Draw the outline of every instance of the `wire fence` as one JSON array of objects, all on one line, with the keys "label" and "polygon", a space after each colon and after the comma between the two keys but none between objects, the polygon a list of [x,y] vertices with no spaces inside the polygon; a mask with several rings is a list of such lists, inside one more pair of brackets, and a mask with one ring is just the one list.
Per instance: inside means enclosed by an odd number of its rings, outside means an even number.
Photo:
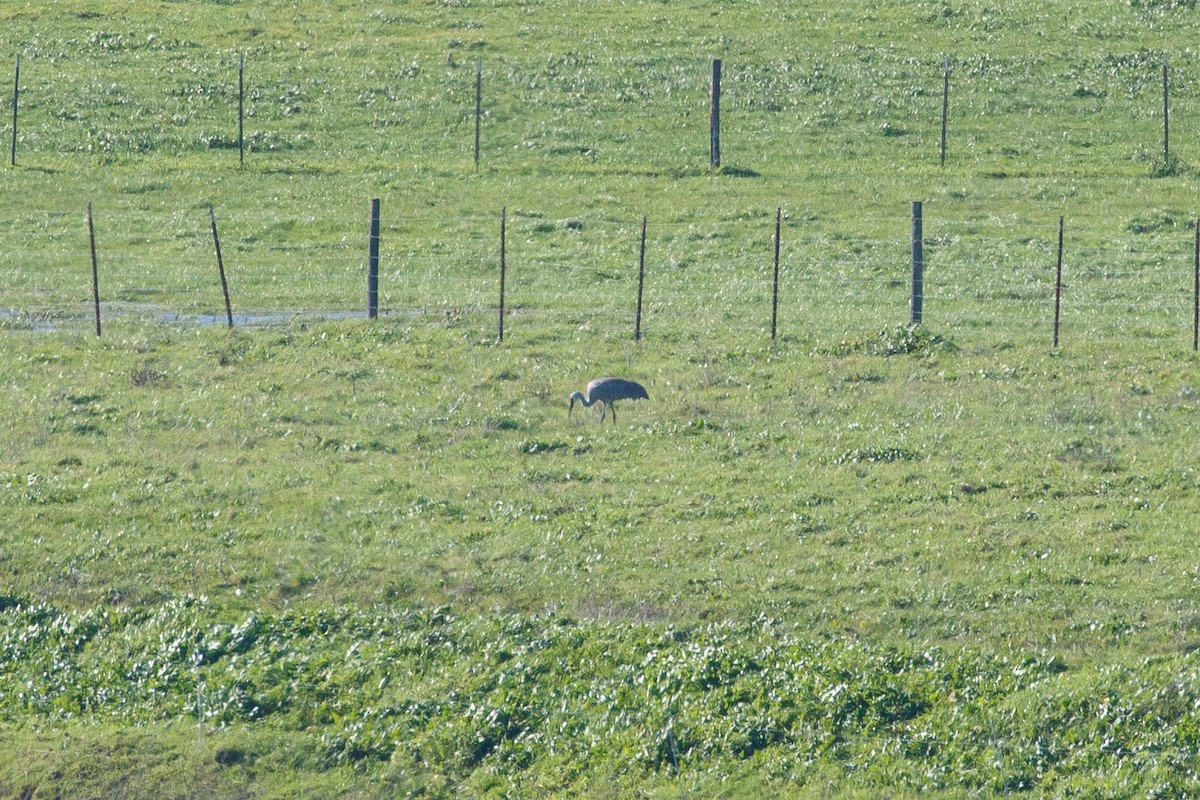
[{"label": "wire fence", "polygon": [[[631,55],[596,46],[564,53],[492,53],[479,60],[467,33],[438,51],[378,64],[353,43],[285,49],[276,41],[216,50],[154,32],[93,29],[87,33],[45,31],[21,45],[13,100],[14,162],[167,158],[231,161],[245,121],[245,147],[252,158],[454,164],[470,161],[474,132],[483,126],[483,161],[555,163],[567,175],[596,166],[662,175],[708,167],[710,60],[657,49]],[[1016,57],[846,45],[768,59],[724,59],[725,160],[750,174],[782,163],[883,153],[898,164],[936,164],[942,108],[948,107],[950,161],[986,162],[997,177],[1045,161],[1070,170],[1082,163],[1165,170],[1167,61],[1159,49],[1092,54],[1041,47]],[[925,232],[924,322],[959,337],[1049,336],[1054,314],[1055,212],[1042,218],[930,205]],[[911,288],[908,209],[877,218],[787,215],[780,244],[779,333],[821,344],[907,322]],[[1192,219],[1174,210],[1151,210],[1124,222],[1068,214],[1063,336],[1167,336],[1189,331],[1193,297]],[[619,336],[633,333],[640,216],[620,219],[524,210],[508,215],[508,329]],[[366,314],[366,216],[348,208],[290,208],[224,217],[216,203],[237,323]],[[646,335],[765,335],[771,322],[774,205],[736,218],[649,219],[644,324]],[[97,208],[98,276],[103,314],[206,321],[223,317],[206,206],[135,212]],[[379,301],[382,313],[491,331],[498,300],[499,214],[444,217],[384,214]],[[86,232],[79,212],[45,209],[24,197],[7,203],[0,227],[0,326],[86,329],[90,319]],[[1200,93],[1200,55],[1187,47],[1170,54],[1172,128],[1185,142]],[[366,23],[387,32],[386,14]]]},{"label": "wire fence", "polygon": [[[863,220],[791,219],[785,209],[779,249],[780,284],[773,285],[774,212],[731,220],[649,221],[645,260],[645,306],[641,328],[646,336],[769,337],[773,298],[778,291],[779,335],[824,346],[909,322],[912,286],[910,220],[902,213],[865,222],[879,235],[843,234],[841,228],[863,229]],[[936,205],[927,207],[924,229],[923,323],[935,332],[967,340],[1050,336],[1055,315],[1056,221],[1005,216],[976,220],[938,217]],[[516,336],[633,336],[641,221],[522,213],[506,216],[506,329]],[[1064,338],[1176,337],[1191,343],[1196,300],[1194,222],[1171,218],[1144,229],[1134,224],[1099,241],[1102,220],[1067,217],[1062,310]],[[297,319],[367,316],[368,221],[312,213],[220,219],[222,246],[236,324],[275,324]],[[446,220],[418,216],[382,219],[378,300],[381,315],[467,328],[485,339],[497,333],[501,221],[498,213]],[[96,218],[98,284],[102,316],[183,322],[225,322],[207,209]],[[88,331],[93,316],[87,233],[80,216],[26,210],[19,223],[0,230],[0,327]]]},{"label": "wire fence", "polygon": [[[102,161],[148,154],[178,156],[210,152],[215,160],[233,161],[243,147],[254,158],[386,158],[402,162],[460,163],[472,159],[476,131],[482,127],[482,159],[486,165],[531,159],[661,170],[706,166],[709,140],[710,59],[670,51],[622,55],[601,47],[557,53],[476,53],[469,41],[452,40],[447,50],[384,61],[335,44],[283,50],[279,43],[251,43],[244,49],[211,49],[183,39],[162,38],[147,32],[92,30],[86,38],[47,31],[18,47],[13,103],[21,111],[13,142],[14,162],[77,154]],[[801,54],[787,51],[772,59],[723,59],[721,140],[730,165],[764,171],[783,161],[850,153],[882,140],[897,159],[937,164],[945,107],[950,161],[995,161],[998,173],[1012,165],[1052,159],[1059,163],[1109,165],[1165,158],[1165,111],[1168,107],[1185,154],[1200,93],[1200,58],[1190,46],[1171,53],[1168,82],[1164,51],[1148,48],[1112,53],[1082,53],[1041,48],[1019,56],[844,45]]]}]

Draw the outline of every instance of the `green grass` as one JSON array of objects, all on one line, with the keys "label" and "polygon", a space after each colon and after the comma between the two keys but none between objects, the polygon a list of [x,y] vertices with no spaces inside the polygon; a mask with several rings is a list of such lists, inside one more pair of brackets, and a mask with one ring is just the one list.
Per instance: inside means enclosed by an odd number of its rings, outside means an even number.
[{"label": "green grass", "polygon": [[[1196,793],[1197,487],[1194,438],[1200,383],[1191,337],[1196,12],[1188,3],[1026,4],[1001,12],[977,3],[857,4],[360,4],[217,3],[7,5],[0,13],[0,52],[23,53],[19,165],[0,172],[0,338],[0,797],[82,796],[903,797],[1166,797]],[[565,411],[567,395],[601,373],[641,379],[653,399],[621,405],[617,426]],[[384,201],[382,320],[320,318],[363,311],[368,198]],[[909,201],[925,200],[926,326],[908,329]],[[223,313],[207,214],[215,206],[235,312],[274,321],[229,329],[169,317]],[[708,170],[707,86],[710,57],[724,58],[724,169]],[[776,207],[784,209],[780,339],[769,340],[772,238]],[[105,335],[92,336],[86,203],[95,209]],[[1061,348],[1050,347],[1058,216],[1068,220]],[[641,216],[649,217],[644,340],[631,340]],[[508,308],[505,342],[496,342],[500,209],[507,208]],[[249,79],[246,166],[236,159],[236,62],[245,53]],[[938,168],[942,53],[954,65],[949,159]],[[1171,52],[1173,159],[1161,160],[1161,49]],[[482,166],[472,163],[475,58],[486,69]]]}]

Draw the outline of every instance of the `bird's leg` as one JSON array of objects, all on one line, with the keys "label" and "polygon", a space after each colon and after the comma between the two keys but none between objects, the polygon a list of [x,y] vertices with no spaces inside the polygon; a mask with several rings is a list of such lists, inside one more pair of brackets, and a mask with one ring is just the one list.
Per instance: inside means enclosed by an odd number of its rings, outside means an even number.
[{"label": "bird's leg", "polygon": [[609,406],[611,414],[614,426],[617,420],[617,416],[615,407],[615,403],[610,403]]}]

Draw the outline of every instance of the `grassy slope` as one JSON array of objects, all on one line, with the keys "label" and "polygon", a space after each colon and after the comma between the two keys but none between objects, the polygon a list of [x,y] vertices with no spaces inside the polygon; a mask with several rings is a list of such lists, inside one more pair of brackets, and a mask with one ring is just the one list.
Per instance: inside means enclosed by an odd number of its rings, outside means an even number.
[{"label": "grassy slope", "polygon": [[[1083,634],[1097,610],[1065,594],[1046,594],[1050,613],[1000,622],[974,585],[976,570],[1014,586],[1036,579],[1101,599],[1127,584],[1176,586],[1188,561],[1161,549],[1180,539],[1196,502],[1184,430],[1196,408],[1194,381],[1167,361],[1133,364],[1007,351],[1004,355],[936,354],[915,361],[851,355],[835,359],[782,349],[745,352],[701,349],[683,363],[642,351],[636,363],[654,390],[654,408],[626,405],[617,429],[598,429],[590,417],[566,422],[561,396],[586,376],[589,345],[507,351],[467,344],[445,351],[447,333],[336,325],[282,333],[136,331],[137,339],[100,346],[18,336],[12,402],[36,386],[38,403],[26,402],[6,429],[12,525],[53,534],[11,542],[13,594],[86,607],[110,598],[148,604],[184,592],[224,595],[238,588],[237,606],[279,601],[300,586],[319,602],[378,602],[398,587],[434,604],[458,597],[481,609],[500,605],[522,610],[644,605],[650,617],[682,621],[781,603],[807,610],[815,622],[897,633],[897,621],[915,615],[914,638],[995,637],[995,643],[1046,645],[1066,621]],[[1146,605],[1144,590],[1115,593],[1131,602],[1108,612],[1131,622]],[[47,359],[64,377],[46,383]],[[1038,563],[1061,548],[1062,562]]]},{"label": "grassy slope", "polygon": [[[978,4],[818,5],[419,5],[391,10],[294,4],[5,6],[3,36],[25,53],[21,168],[4,172],[5,305],[60,317],[50,337],[9,321],[0,378],[9,412],[0,431],[7,690],[1,708],[13,745],[0,758],[0,789],[82,794],[279,793],[470,793],[758,794],[1015,790],[1139,797],[1194,773],[1194,683],[1197,481],[1191,444],[1200,380],[1181,334],[1181,293],[1160,286],[1186,251],[1194,176],[1185,142],[1193,83],[1180,77],[1176,98],[1183,164],[1176,176],[1155,179],[1157,47],[1169,47],[1186,77],[1196,22],[1190,9],[1033,6],[1001,15]],[[356,308],[361,290],[359,240],[367,193],[384,196],[389,254],[405,265],[386,285],[386,305],[435,315],[230,332],[116,320],[99,343],[83,333],[79,205],[87,197],[100,207],[106,288],[117,300],[173,310],[213,310],[205,207],[220,208],[237,298],[253,309]],[[929,198],[934,329],[959,344],[892,358],[870,354],[875,329],[903,320],[906,202]],[[777,204],[789,208],[787,263],[827,260],[868,292],[836,304],[793,283],[783,342],[767,346],[761,282],[737,277],[761,266]],[[653,403],[623,406],[616,429],[563,418],[564,395],[601,371],[644,377]],[[645,344],[628,342],[629,266],[640,214],[651,216],[661,271]],[[1073,218],[1067,349],[1048,352],[1044,265],[1058,214]],[[506,345],[491,343],[493,280],[496,208],[512,209],[518,311]],[[726,59],[726,175],[705,170],[707,57]],[[230,148],[231,67],[244,49],[251,69],[250,156],[243,171]],[[940,52],[954,53],[957,120],[947,170],[935,163]],[[472,171],[469,115],[475,55],[485,57],[489,103],[484,170]],[[857,708],[802,682],[809,643],[830,647],[809,670],[840,669]],[[405,649],[408,635],[463,640],[456,657],[430,664]],[[495,673],[550,690],[574,715],[529,692],[488,683]],[[605,698],[616,684],[677,688],[677,695]],[[246,624],[254,634],[205,649],[217,623]],[[774,668],[752,620],[772,617],[768,638],[791,655]],[[506,733],[479,708],[527,715]],[[331,636],[291,614],[338,617]],[[746,700],[737,676],[779,689]],[[169,665],[159,677],[137,677],[146,658]],[[976,281],[1013,268],[1019,286]],[[605,703],[630,709],[624,722],[602,714]],[[898,671],[890,647],[917,660]],[[420,616],[440,607],[466,622]]]}]

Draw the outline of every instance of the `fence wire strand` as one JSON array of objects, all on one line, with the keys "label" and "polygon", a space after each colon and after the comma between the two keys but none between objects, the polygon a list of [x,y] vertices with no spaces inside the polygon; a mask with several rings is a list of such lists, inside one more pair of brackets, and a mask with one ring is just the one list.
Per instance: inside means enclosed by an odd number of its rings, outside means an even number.
[{"label": "fence wire strand", "polygon": [[[1046,324],[1053,310],[1055,245],[1052,227],[1027,217],[939,218],[926,209],[925,229],[924,321],[949,334],[984,329],[1015,335]],[[534,215],[509,218],[507,300],[515,326],[536,325],[572,331],[584,327],[620,336],[632,330],[639,220]],[[234,309],[248,325],[311,316],[353,316],[365,312],[367,237],[366,219],[308,214],[223,218],[218,214]],[[768,324],[772,297],[773,213],[726,220],[650,223],[647,245],[645,329],[680,333],[710,331],[762,332]],[[873,221],[870,235],[840,234],[838,220],[784,225],[780,250],[780,329],[820,341],[906,322],[911,289],[909,221],[900,214]],[[1187,325],[1193,305],[1191,229],[1173,225],[1138,233],[1120,231],[1103,241],[1093,225],[1085,244],[1068,247],[1064,257],[1063,318],[1107,335]],[[475,317],[481,329],[498,302],[499,215],[472,215],[448,220],[418,214],[391,218],[383,224],[379,300],[383,314],[430,322],[448,315]],[[134,314],[185,322],[221,309],[212,240],[201,214],[171,209],[134,218],[119,214],[97,215],[102,308],[109,314]],[[41,318],[85,326],[90,293],[86,235],[81,216],[29,209],[0,227],[0,324],[13,327]]]}]

